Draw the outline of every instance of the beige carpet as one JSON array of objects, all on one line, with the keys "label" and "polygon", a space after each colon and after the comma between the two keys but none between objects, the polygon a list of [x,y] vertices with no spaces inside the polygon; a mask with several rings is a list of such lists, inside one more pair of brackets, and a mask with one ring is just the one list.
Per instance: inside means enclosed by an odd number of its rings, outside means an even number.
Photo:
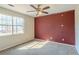
[{"label": "beige carpet", "polygon": [[11,48],[1,52],[0,51],[0,55],[77,55],[78,54],[74,46],[63,44],[55,42],[45,41],[41,42],[43,41],[33,41],[26,43],[12,48]]}]

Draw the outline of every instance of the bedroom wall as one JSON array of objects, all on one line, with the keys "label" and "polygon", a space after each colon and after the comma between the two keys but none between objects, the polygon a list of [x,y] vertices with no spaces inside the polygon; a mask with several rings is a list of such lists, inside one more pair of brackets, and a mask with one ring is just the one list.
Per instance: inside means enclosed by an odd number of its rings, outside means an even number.
[{"label": "bedroom wall", "polygon": [[29,16],[19,13],[13,11],[3,8],[0,7],[0,13],[3,14],[15,16],[19,16],[24,18],[24,33],[22,34],[12,35],[0,36],[0,51],[5,49],[8,48],[9,48],[22,43],[27,42],[34,39],[34,18],[30,16]]},{"label": "bedroom wall", "polygon": [[37,17],[35,19],[35,38],[41,39],[44,40],[49,40],[58,42],[63,43],[74,45],[75,43],[75,34],[74,30],[75,32],[75,26],[74,28],[75,24],[74,20],[75,22],[74,15],[74,10],[70,10],[70,11],[63,12],[61,13],[53,14],[45,16]]},{"label": "bedroom wall", "polygon": [[75,46],[79,54],[79,5],[76,5],[75,10],[75,41],[76,39],[75,44],[76,42]]}]

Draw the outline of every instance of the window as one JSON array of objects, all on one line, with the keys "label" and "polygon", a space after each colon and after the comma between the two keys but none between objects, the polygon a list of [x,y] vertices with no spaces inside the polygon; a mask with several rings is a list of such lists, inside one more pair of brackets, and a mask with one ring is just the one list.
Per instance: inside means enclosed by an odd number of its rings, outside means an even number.
[{"label": "window", "polygon": [[13,34],[17,34],[25,32],[24,31],[23,28],[24,30],[24,19],[20,17],[14,17],[0,14],[0,35],[4,35]]},{"label": "window", "polygon": [[19,33],[23,33],[23,29],[24,25],[23,26],[24,23],[22,18],[17,17],[13,17],[13,32],[14,34]]}]

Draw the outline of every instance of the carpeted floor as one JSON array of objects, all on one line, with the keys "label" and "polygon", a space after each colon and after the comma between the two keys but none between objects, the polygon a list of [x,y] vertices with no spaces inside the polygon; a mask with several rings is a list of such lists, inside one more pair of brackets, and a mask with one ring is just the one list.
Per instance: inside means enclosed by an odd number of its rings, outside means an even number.
[{"label": "carpeted floor", "polygon": [[77,55],[78,54],[74,46],[63,44],[55,42],[45,41],[33,41],[26,43],[12,48],[11,48],[4,51],[0,52],[0,55]]}]

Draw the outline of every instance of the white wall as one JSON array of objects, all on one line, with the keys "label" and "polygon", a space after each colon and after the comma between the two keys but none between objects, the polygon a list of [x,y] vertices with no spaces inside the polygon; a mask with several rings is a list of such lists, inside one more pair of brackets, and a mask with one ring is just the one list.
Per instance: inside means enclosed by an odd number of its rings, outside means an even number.
[{"label": "white wall", "polygon": [[78,4],[75,8],[75,41],[76,45],[75,46],[79,54],[79,6]]},{"label": "white wall", "polygon": [[34,39],[34,18],[30,16],[24,15],[10,10],[3,8],[0,7],[0,13],[14,16],[19,16],[24,18],[24,34],[13,35],[1,36],[0,37],[0,51],[7,48],[14,46],[18,44],[20,44]]}]

